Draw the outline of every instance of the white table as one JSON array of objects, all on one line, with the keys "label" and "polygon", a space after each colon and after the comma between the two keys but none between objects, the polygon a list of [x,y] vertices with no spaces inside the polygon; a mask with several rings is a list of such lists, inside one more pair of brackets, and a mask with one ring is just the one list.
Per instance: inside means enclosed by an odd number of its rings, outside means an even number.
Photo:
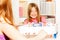
[{"label": "white table", "polygon": [[33,34],[32,33],[38,34],[39,31],[42,30],[46,31],[48,34],[52,34],[56,33],[56,27],[54,26],[49,26],[51,27],[47,26],[37,27],[29,27],[29,25],[25,25],[18,27],[18,31],[19,29],[20,33],[24,34],[27,33]]}]

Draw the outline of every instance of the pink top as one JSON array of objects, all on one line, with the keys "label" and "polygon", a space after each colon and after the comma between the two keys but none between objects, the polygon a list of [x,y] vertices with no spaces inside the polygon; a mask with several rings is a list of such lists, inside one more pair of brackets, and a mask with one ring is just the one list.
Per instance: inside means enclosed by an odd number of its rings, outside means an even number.
[{"label": "pink top", "polygon": [[[40,19],[41,22],[46,22],[46,18],[43,16],[40,17],[41,21]],[[31,24],[32,22],[37,23],[38,22],[36,18],[32,18],[30,22]],[[27,24],[29,22],[26,18],[24,21],[24,24]]]},{"label": "pink top", "polygon": [[0,35],[0,40],[6,40],[4,36],[5,35]]}]

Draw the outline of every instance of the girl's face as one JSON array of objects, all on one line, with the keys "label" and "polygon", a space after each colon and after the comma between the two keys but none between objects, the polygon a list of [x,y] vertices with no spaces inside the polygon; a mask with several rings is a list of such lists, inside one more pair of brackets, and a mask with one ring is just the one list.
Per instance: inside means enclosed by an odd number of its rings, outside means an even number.
[{"label": "girl's face", "polygon": [[35,8],[33,7],[32,7],[30,15],[31,18],[36,18],[37,16],[37,12]]}]

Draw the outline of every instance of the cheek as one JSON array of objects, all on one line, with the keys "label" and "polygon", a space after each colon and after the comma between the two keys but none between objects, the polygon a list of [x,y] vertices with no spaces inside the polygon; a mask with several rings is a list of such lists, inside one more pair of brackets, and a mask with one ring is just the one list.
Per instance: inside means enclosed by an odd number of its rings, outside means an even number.
[{"label": "cheek", "polygon": [[32,14],[34,15],[32,16],[37,16],[37,12],[36,12]]},{"label": "cheek", "polygon": [[35,12],[35,16],[37,16],[37,12]]},{"label": "cheek", "polygon": [[37,17],[37,11],[36,13],[32,13],[31,12],[30,17],[35,18]]}]

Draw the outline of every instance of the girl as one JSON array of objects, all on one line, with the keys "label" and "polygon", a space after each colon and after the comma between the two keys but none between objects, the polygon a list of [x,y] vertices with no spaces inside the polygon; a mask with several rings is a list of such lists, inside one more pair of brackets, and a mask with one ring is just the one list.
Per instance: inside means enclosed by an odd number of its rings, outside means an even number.
[{"label": "girl", "polygon": [[37,23],[41,22],[43,18],[43,17],[40,16],[40,14],[38,6],[34,3],[30,3],[28,7],[28,19],[25,20],[24,23],[25,24],[29,23],[27,22],[33,23],[31,22]]},{"label": "girl", "polygon": [[[0,0],[0,40],[11,40],[9,39],[14,40],[25,40],[25,39],[28,40],[26,38],[22,37],[18,31],[15,27],[13,21],[12,9],[11,4],[11,0]],[[23,38],[24,38],[24,39],[23,39]]]}]

